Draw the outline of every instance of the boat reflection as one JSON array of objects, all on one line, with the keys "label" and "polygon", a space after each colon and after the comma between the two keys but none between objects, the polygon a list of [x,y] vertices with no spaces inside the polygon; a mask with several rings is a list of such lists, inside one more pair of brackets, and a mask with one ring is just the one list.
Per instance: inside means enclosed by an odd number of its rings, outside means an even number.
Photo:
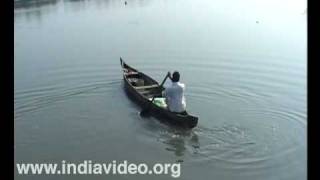
[{"label": "boat reflection", "polygon": [[192,131],[178,130],[180,131],[170,132],[172,133],[167,133],[161,137],[162,141],[166,146],[167,144],[166,150],[172,152],[178,157],[182,157],[187,153],[195,154],[200,147],[198,135],[191,130]]}]

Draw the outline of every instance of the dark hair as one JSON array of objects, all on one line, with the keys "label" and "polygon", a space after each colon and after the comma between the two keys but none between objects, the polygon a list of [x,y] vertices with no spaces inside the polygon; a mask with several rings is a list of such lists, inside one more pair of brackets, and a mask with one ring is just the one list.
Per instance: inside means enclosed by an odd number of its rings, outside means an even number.
[{"label": "dark hair", "polygon": [[178,71],[174,71],[174,72],[172,76],[172,81],[174,82],[178,82],[180,78],[180,73]]}]

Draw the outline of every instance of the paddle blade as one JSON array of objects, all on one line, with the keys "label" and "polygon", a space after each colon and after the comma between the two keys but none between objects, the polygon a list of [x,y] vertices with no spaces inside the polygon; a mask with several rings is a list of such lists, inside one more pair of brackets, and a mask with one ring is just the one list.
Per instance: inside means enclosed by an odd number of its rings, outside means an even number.
[{"label": "paddle blade", "polygon": [[151,113],[150,114],[150,109],[149,108],[145,108],[147,109],[143,109],[140,113],[140,116],[143,117],[149,117]]}]

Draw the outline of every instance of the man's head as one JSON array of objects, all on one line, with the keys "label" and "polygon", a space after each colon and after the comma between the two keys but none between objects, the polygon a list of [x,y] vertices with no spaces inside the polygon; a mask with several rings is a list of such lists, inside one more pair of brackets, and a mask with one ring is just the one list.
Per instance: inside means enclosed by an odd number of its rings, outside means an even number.
[{"label": "man's head", "polygon": [[174,73],[172,75],[172,82],[179,82],[180,78],[180,73],[178,71],[174,71]]}]

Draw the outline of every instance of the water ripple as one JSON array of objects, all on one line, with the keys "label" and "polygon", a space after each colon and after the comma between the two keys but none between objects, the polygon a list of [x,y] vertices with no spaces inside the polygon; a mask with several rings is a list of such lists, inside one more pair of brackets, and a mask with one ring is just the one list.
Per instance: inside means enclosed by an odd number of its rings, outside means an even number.
[{"label": "water ripple", "polygon": [[105,93],[111,90],[116,86],[120,86],[121,80],[105,82],[93,82],[73,87],[65,88],[60,87],[40,88],[33,89],[22,91],[16,91],[14,100],[15,112],[15,118],[19,118],[21,116],[25,113],[32,112],[56,102],[63,102],[69,98],[74,97],[80,95],[85,95],[99,89],[103,88]]}]

